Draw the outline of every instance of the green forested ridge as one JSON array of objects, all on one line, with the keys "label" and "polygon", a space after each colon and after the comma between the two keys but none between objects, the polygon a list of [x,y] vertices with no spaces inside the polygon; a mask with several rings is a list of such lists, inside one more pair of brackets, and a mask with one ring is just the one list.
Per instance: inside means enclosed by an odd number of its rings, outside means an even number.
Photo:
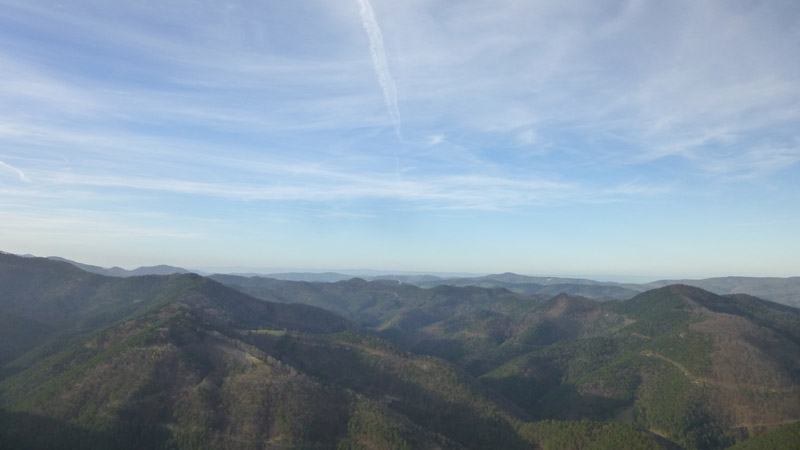
[{"label": "green forested ridge", "polygon": [[[755,433],[781,422],[773,411],[781,410],[788,418],[798,417],[798,351],[791,338],[791,323],[798,318],[797,310],[761,301],[751,308],[765,308],[753,321],[761,325],[741,326],[751,319],[735,304],[727,308],[738,314],[723,313],[702,307],[711,300],[724,305],[727,299],[693,288],[677,286],[650,291],[626,302],[603,304],[601,316],[621,314],[626,320],[611,327],[607,333],[595,336],[581,336],[538,349],[512,360],[480,378],[486,383],[512,399],[536,418],[618,420],[654,431],[687,448],[723,448],[742,436],[742,428]],[[774,321],[765,318],[779,313],[790,315]],[[746,370],[733,362],[748,357]],[[783,392],[780,399],[771,392]]]},{"label": "green forested ridge", "polygon": [[620,424],[588,421],[589,420],[573,421],[562,421],[544,420],[538,422],[525,424],[521,429],[522,434],[538,444],[544,450],[578,449],[595,450],[654,450],[664,448],[657,441],[630,428]]},{"label": "green forested ridge", "polygon": [[[160,293],[163,300],[108,326],[78,338],[50,356],[33,362],[30,367],[0,382],[5,426],[2,442],[20,443],[31,431],[37,435],[35,447],[81,448],[85,447],[160,448],[385,448],[387,444],[399,448],[425,443],[450,448],[491,448],[498,442],[508,448],[525,448],[524,440],[516,433],[516,413],[506,411],[475,381],[443,361],[425,356],[419,357],[355,330],[345,332],[349,325],[323,311],[301,305],[272,304],[247,297],[196,276],[178,276]],[[261,333],[265,330],[287,330],[279,333]]]},{"label": "green forested ridge", "polygon": [[[282,282],[262,291],[258,300],[196,275],[147,276],[118,279],[89,274],[59,262],[0,255],[0,324],[18,325],[0,327],[0,364],[0,448],[339,448],[343,449],[424,448],[657,448],[720,449],[800,417],[797,310],[741,295],[722,297],[688,286],[667,286],[621,302],[599,302],[563,294],[546,300],[504,290],[440,286],[430,290],[389,282],[350,281],[334,283]],[[785,443],[794,440],[791,430],[774,432]],[[347,316],[347,320],[311,305],[324,305]],[[777,442],[752,438],[743,443]]]},{"label": "green forested ridge", "polygon": [[[366,276],[367,280],[409,284],[424,288],[430,288],[443,285],[494,288],[504,288],[516,293],[549,297],[563,293],[595,299],[606,300],[613,299],[626,300],[646,291],[670,285],[681,284],[698,287],[719,295],[736,295],[745,293],[795,307],[800,306],[800,277],[777,278],[773,277],[726,277],[692,280],[661,280],[644,284],[607,282],[584,279],[549,277],[537,277],[507,273],[474,277],[446,278],[429,275],[388,275]],[[252,295],[259,296],[256,292],[264,285],[279,283],[279,280],[329,283],[348,280],[354,276],[340,273],[277,273],[257,276],[215,275],[211,277],[229,285],[238,285],[241,289],[253,290]],[[55,257],[49,259],[70,263],[88,272],[103,275],[122,277],[142,275],[166,275],[176,273],[189,273],[186,269],[168,266],[141,267],[134,270],[127,270],[116,267],[108,269]]]},{"label": "green forested ridge", "polygon": [[783,449],[788,450],[800,448],[800,421],[798,421],[754,437],[739,443],[732,447],[731,450],[772,450]]}]

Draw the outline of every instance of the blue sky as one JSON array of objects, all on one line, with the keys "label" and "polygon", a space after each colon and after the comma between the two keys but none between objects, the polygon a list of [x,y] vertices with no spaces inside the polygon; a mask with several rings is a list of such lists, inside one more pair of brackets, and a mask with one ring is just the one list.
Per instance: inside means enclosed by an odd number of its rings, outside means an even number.
[{"label": "blue sky", "polygon": [[194,268],[377,269],[383,270],[627,277],[800,276],[800,5],[795,1],[474,1],[414,0],[202,1],[186,0],[121,2],[0,0],[0,250],[60,256],[98,265],[131,267],[164,263]]}]

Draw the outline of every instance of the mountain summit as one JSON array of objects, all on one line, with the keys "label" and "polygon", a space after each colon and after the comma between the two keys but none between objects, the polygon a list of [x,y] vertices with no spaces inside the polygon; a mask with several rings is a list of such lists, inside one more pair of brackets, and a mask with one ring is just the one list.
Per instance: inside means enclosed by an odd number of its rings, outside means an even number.
[{"label": "mountain summit", "polygon": [[603,302],[564,293],[550,297],[524,295],[500,288],[442,286],[426,289],[403,283],[357,279],[328,283],[220,276],[216,280],[192,274],[119,278],[89,273],[65,262],[0,254],[0,448],[297,448],[344,449],[459,448],[478,449],[507,448],[722,449],[734,444],[791,441],[800,413],[800,310],[746,295],[719,295],[688,285],[670,285],[639,294],[629,300]]}]

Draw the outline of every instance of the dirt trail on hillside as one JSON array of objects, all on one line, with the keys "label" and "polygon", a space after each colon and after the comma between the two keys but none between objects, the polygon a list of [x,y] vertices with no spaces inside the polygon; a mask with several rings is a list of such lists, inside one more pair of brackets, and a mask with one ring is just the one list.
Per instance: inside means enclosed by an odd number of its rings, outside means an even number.
[{"label": "dirt trail on hillside", "polygon": [[709,385],[725,389],[746,389],[759,392],[770,393],[787,393],[800,391],[800,389],[795,387],[789,388],[774,388],[761,385],[742,383],[730,383],[722,382],[710,378],[693,375],[687,368],[678,362],[663,355],[649,350],[641,352],[644,356],[657,358],[671,364],[678,369],[695,384],[702,384]]}]

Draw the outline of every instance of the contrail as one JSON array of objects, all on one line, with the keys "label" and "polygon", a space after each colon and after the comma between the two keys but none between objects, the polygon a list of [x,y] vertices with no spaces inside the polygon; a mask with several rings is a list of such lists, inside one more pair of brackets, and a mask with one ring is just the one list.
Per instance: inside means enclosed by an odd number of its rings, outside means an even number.
[{"label": "contrail", "polygon": [[383,43],[382,33],[376,19],[369,0],[358,0],[361,7],[360,16],[370,42],[370,50],[374,68],[378,76],[379,82],[382,88],[387,108],[397,134],[401,137],[401,119],[398,104],[396,87],[390,72]]}]

